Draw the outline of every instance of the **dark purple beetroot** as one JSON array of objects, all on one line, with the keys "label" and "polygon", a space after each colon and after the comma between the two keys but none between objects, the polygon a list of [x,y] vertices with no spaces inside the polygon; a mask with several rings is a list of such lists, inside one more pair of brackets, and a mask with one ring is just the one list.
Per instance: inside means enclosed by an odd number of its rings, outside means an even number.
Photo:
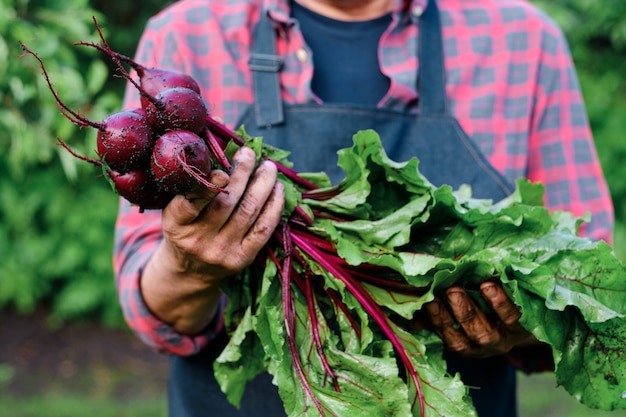
[{"label": "dark purple beetroot", "polygon": [[[197,82],[190,76],[180,72],[151,68],[146,68],[139,65],[132,65],[138,74],[141,86],[148,95],[152,96],[156,96],[163,91],[172,88],[186,88],[191,90],[200,95],[201,91]],[[141,104],[144,109],[150,104],[148,99],[142,95],[141,98]]]},{"label": "dark purple beetroot", "polygon": [[212,167],[211,155],[207,145],[202,138],[193,132],[182,130],[167,131],[157,139],[152,153],[151,166],[153,175],[161,190],[174,194],[187,194],[200,184],[210,187],[215,188],[207,179]]},{"label": "dark purple beetroot", "polygon": [[[20,43],[24,51],[37,59],[44,75],[47,84],[54,97],[60,111],[66,118],[78,126],[94,128],[98,130],[98,146],[100,157],[107,155],[106,163],[110,165],[110,168],[122,172],[132,169],[133,162],[144,158],[149,159],[149,150],[152,146],[153,140],[151,129],[147,118],[133,111],[116,113],[99,122],[90,120],[63,103],[51,82],[42,59],[35,53]],[[138,151],[137,156],[131,155],[134,147]],[[130,142],[127,146],[124,142],[126,141]]]},{"label": "dark purple beetroot", "polygon": [[141,212],[152,209],[161,209],[165,207],[173,197],[173,195],[160,189],[157,184],[149,168],[132,170],[126,173],[121,173],[112,170],[100,160],[93,159],[76,153],[64,141],[58,140],[59,144],[67,150],[70,154],[79,159],[85,161],[103,169],[108,179],[118,194],[132,204],[139,206]]},{"label": "dark purple beetroot", "polygon": [[132,204],[139,206],[139,211],[158,209],[163,209],[169,202],[173,198],[172,194],[160,190],[150,172],[142,169],[139,169],[122,174],[114,171],[106,171],[110,179],[119,195],[124,198]]},{"label": "dark purple beetroot", "polygon": [[124,173],[139,168],[148,167],[153,147],[156,139],[146,114],[142,109],[133,109],[119,112],[107,117],[103,122],[105,128],[98,131],[97,144],[97,150],[98,154],[112,170]]},{"label": "dark purple beetroot", "polygon": [[154,102],[149,101],[145,109],[150,123],[157,131],[184,130],[199,134],[204,132],[206,126],[207,108],[201,96],[191,89],[179,87],[174,87],[161,92],[154,97]]},{"label": "dark purple beetroot", "polygon": [[[164,69],[145,67],[129,57],[114,51],[107,45],[105,40],[96,24],[99,33],[102,41],[102,45],[91,42],[77,42],[76,44],[95,48],[109,56],[117,63],[123,62],[129,64],[135,71],[139,79],[139,84],[143,91],[141,98],[142,107],[146,107],[150,100],[143,94],[153,97],[166,89],[178,87],[190,89],[201,95],[201,90],[199,85],[195,79],[189,75],[179,71]],[[124,76],[128,76],[125,70],[123,72]]]}]

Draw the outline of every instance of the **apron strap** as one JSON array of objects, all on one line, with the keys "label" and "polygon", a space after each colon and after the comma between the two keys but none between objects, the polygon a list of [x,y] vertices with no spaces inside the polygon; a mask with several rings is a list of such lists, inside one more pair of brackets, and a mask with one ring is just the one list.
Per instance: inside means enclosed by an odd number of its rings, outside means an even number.
[{"label": "apron strap", "polygon": [[282,123],[284,119],[280,90],[279,73],[283,65],[283,60],[277,55],[275,31],[267,11],[263,11],[253,34],[253,44],[250,58],[248,64],[251,70],[254,96],[254,108],[257,126],[264,127]]},{"label": "apron strap", "polygon": [[445,114],[447,97],[446,92],[444,59],[443,52],[443,44],[439,11],[435,0],[428,0],[428,5],[419,19],[420,36],[418,52],[420,71],[418,75],[419,108],[421,114]]}]

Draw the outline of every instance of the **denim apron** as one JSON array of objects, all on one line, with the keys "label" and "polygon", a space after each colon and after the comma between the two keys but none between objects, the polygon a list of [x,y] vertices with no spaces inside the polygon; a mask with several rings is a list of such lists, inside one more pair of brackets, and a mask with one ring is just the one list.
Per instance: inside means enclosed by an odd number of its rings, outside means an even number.
[{"label": "denim apron", "polygon": [[[435,185],[449,184],[456,188],[463,184],[471,185],[474,196],[498,201],[511,193],[515,188],[493,168],[447,110],[441,29],[438,10],[434,0],[430,0],[419,21],[420,29],[418,88],[420,100],[418,114],[374,108],[335,104],[284,104],[280,97],[279,72],[282,64],[275,47],[275,32],[267,13],[263,13],[254,32],[250,63],[253,79],[254,103],[243,115],[237,126],[243,124],[251,135],[263,136],[265,142],[293,152],[289,157],[299,172],[326,172],[335,184],[345,175],[336,165],[338,150],[352,145],[352,135],[360,129],[375,129],[381,137],[385,150],[392,160],[402,161],[417,155],[421,172]],[[285,415],[283,407],[269,376],[265,373],[249,383],[239,410],[229,405],[212,375],[212,362],[224,346],[227,339],[223,333],[218,340],[198,355],[189,357],[171,356],[168,386],[170,417],[247,416],[272,417]],[[480,417],[513,417],[517,416],[515,371],[504,356],[480,360],[463,358],[447,352],[445,356],[451,374],[459,372],[471,395]]]}]

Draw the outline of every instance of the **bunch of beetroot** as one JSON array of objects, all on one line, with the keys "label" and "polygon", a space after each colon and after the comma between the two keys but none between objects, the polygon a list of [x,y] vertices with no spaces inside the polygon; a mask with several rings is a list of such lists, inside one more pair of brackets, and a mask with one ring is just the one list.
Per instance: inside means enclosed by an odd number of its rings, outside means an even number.
[{"label": "bunch of beetroot", "polygon": [[[105,53],[115,61],[123,76],[137,88],[141,96],[141,107],[117,112],[98,122],[91,121],[76,112],[63,103],[53,88],[41,58],[22,43],[23,50],[37,59],[43,71],[46,81],[56,100],[58,106],[64,116],[77,125],[97,129],[97,153],[100,159],[94,159],[76,154],[63,141],[59,142],[75,156],[102,168],[117,192],[131,203],[139,206],[140,210],[161,209],[177,194],[187,195],[199,186],[205,186],[225,192],[208,181],[208,176],[216,161],[227,168],[228,163],[207,124],[209,119],[206,104],[201,96],[199,84],[189,75],[173,71],[143,67],[129,58],[109,49],[98,27],[103,44],[99,45],[94,43],[80,42],[76,44],[94,47]],[[139,81],[135,81],[123,67],[122,62],[127,63],[136,71]]]}]

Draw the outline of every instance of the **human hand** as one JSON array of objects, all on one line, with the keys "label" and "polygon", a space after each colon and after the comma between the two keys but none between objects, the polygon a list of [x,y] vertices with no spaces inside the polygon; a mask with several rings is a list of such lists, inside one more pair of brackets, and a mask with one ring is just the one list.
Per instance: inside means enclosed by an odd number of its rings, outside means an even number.
[{"label": "human hand", "polygon": [[465,290],[457,285],[447,289],[444,296],[436,299],[425,305],[426,315],[433,329],[441,338],[449,349],[463,356],[482,358],[506,353],[516,346],[538,343],[532,334],[523,328],[519,321],[521,314],[517,307],[508,297],[500,285],[492,281],[486,281],[480,285],[480,293],[494,312],[488,315],[480,309]]},{"label": "human hand", "polygon": [[203,277],[203,279],[220,280],[226,276],[234,274],[248,266],[268,240],[280,220],[284,201],[283,185],[277,181],[277,168],[272,162],[265,161],[256,166],[256,157],[252,150],[244,147],[237,152],[232,161],[233,168],[230,178],[223,171],[213,171],[209,180],[219,186],[226,186],[227,194],[203,187],[192,195],[176,196],[163,211],[162,222],[164,241],[176,266],[187,275]]},{"label": "human hand", "polygon": [[207,326],[217,311],[221,294],[219,284],[225,277],[233,275],[252,263],[257,254],[269,239],[280,220],[284,203],[283,184],[277,181],[277,169],[273,162],[263,162],[256,167],[256,156],[250,148],[241,148],[233,158],[231,176],[221,171],[213,171],[208,179],[215,185],[226,188],[227,194],[206,188],[198,189],[193,195],[177,196],[162,211],[162,223],[163,239],[144,269],[140,281],[142,296],[147,306],[153,314],[182,334],[195,334]]}]

